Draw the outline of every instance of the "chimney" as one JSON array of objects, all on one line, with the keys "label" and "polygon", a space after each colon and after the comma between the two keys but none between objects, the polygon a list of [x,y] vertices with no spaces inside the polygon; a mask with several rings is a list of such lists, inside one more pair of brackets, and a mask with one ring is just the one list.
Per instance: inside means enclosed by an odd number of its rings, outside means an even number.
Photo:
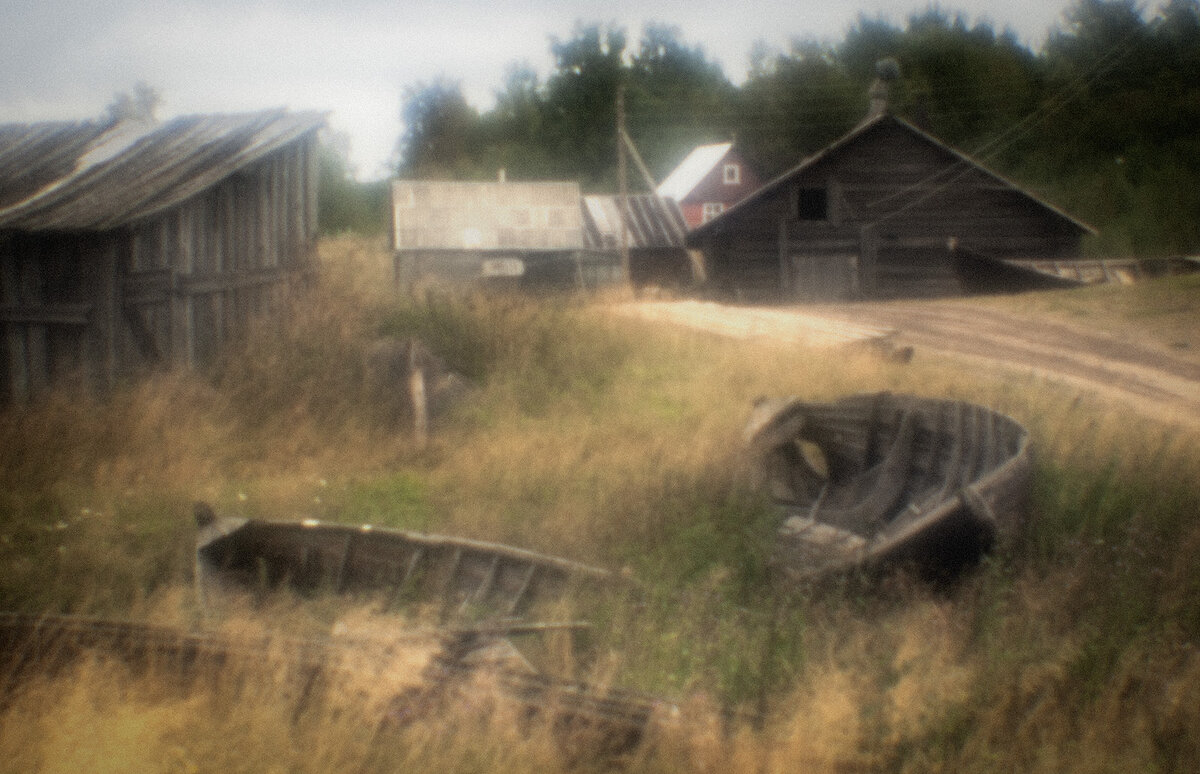
[{"label": "chimney", "polygon": [[890,84],[898,79],[900,75],[899,64],[896,59],[890,57],[877,61],[876,66],[877,78],[868,90],[869,101],[868,120],[874,119],[889,112]]}]

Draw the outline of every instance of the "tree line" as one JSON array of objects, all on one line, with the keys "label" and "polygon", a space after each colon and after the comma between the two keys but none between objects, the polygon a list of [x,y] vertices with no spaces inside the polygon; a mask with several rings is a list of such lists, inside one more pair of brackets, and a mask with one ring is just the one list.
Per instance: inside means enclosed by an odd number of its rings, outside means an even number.
[{"label": "tree line", "polygon": [[893,111],[1100,229],[1089,248],[1099,254],[1168,254],[1200,251],[1200,0],[1168,0],[1149,13],[1133,0],[1077,0],[1040,50],[1034,53],[1011,33],[937,7],[911,17],[902,26],[861,15],[839,43],[800,39],[782,51],[756,44],[746,82],[735,86],[699,45],[688,44],[670,24],[650,24],[634,45],[619,25],[579,24],[570,38],[549,40],[555,66],[544,80],[526,65],[511,65],[493,108],[480,112],[465,99],[459,83],[443,78],[411,85],[403,93],[401,113],[405,129],[397,145],[396,175],[415,178],[493,179],[502,167],[510,179],[571,179],[590,191],[616,190],[615,106],[618,88],[624,87],[628,131],[656,179],[661,180],[697,144],[733,140],[764,179],[783,172],[852,129],[867,113],[867,92],[881,58],[897,60],[902,76],[892,86]]}]

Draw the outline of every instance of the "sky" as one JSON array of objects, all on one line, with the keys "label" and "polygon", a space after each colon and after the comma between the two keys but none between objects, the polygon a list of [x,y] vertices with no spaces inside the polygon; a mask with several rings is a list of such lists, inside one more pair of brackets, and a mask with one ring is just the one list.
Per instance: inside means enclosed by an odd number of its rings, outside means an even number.
[{"label": "sky", "polygon": [[[99,117],[117,92],[129,92],[142,81],[160,94],[159,118],[195,113],[248,111],[278,107],[329,112],[329,128],[349,137],[350,159],[360,180],[382,177],[402,129],[399,104],[405,87],[443,77],[460,82],[468,99],[480,109],[489,108],[510,64],[525,63],[545,77],[551,68],[550,37],[568,38],[578,22],[614,22],[626,28],[633,49],[645,22],[677,25],[686,44],[701,46],[735,84],[745,79],[751,47],[758,40],[784,50],[794,38],[839,42],[860,14],[902,25],[910,15],[928,8],[929,0],[689,0],[483,0],[0,0],[0,123]],[[1075,0],[946,0],[941,7],[964,13],[971,22],[987,20],[998,30],[1009,29],[1036,51]]]}]

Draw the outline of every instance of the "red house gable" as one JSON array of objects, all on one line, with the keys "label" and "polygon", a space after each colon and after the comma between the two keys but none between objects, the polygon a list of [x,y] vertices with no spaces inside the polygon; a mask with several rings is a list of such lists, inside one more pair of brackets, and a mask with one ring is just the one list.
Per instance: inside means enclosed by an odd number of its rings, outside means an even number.
[{"label": "red house gable", "polygon": [[696,147],[658,187],[657,191],[660,196],[673,199],[680,205],[688,228],[694,228],[715,217],[760,187],[761,180],[729,142]]}]

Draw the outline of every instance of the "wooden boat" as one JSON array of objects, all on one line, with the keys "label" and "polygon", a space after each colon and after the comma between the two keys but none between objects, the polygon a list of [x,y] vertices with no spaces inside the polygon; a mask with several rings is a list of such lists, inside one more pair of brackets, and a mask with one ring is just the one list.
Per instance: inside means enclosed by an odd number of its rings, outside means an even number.
[{"label": "wooden boat", "polygon": [[386,593],[389,602],[405,598],[418,598],[439,603],[442,617],[513,618],[526,614],[536,603],[558,597],[571,586],[612,577],[606,569],[501,544],[364,525],[348,525],[316,521],[268,521],[216,516],[208,505],[198,502],[194,508],[197,525],[196,580],[201,593],[222,582],[251,587],[288,585],[300,590],[326,589],[338,593],[353,591],[378,591]]},{"label": "wooden boat", "polygon": [[585,743],[588,754],[620,754],[638,745],[652,721],[678,713],[677,706],[651,695],[544,675],[528,665],[507,639],[511,636],[536,634],[556,625],[520,624],[505,628],[465,627],[395,632],[387,638],[251,636],[189,630],[137,622],[72,615],[34,615],[0,612],[0,708],[19,684],[38,674],[52,673],[90,653],[101,653],[141,671],[150,668],[185,679],[226,670],[264,670],[274,681],[285,680],[297,704],[296,715],[318,690],[353,691],[373,700],[365,705],[381,726],[403,725],[428,714],[455,710],[453,706],[479,706],[485,695],[515,704],[521,718],[541,717],[573,748]]},{"label": "wooden boat", "polygon": [[953,252],[953,260],[956,272],[965,291],[972,293],[1001,293],[1034,290],[1066,289],[1102,284],[1117,284],[1126,285],[1152,278],[1194,273],[1200,270],[1200,258],[1179,256],[1162,258],[1090,259],[1034,259],[1000,258],[975,252],[958,247]]},{"label": "wooden boat", "polygon": [[763,484],[784,514],[771,563],[786,578],[796,582],[854,569],[871,570],[896,563],[912,563],[933,574],[954,573],[1020,527],[1027,510],[1031,466],[1027,431],[1013,419],[988,409],[960,401],[881,393],[853,396],[830,403],[811,403],[790,399],[758,402],[747,431]]}]

